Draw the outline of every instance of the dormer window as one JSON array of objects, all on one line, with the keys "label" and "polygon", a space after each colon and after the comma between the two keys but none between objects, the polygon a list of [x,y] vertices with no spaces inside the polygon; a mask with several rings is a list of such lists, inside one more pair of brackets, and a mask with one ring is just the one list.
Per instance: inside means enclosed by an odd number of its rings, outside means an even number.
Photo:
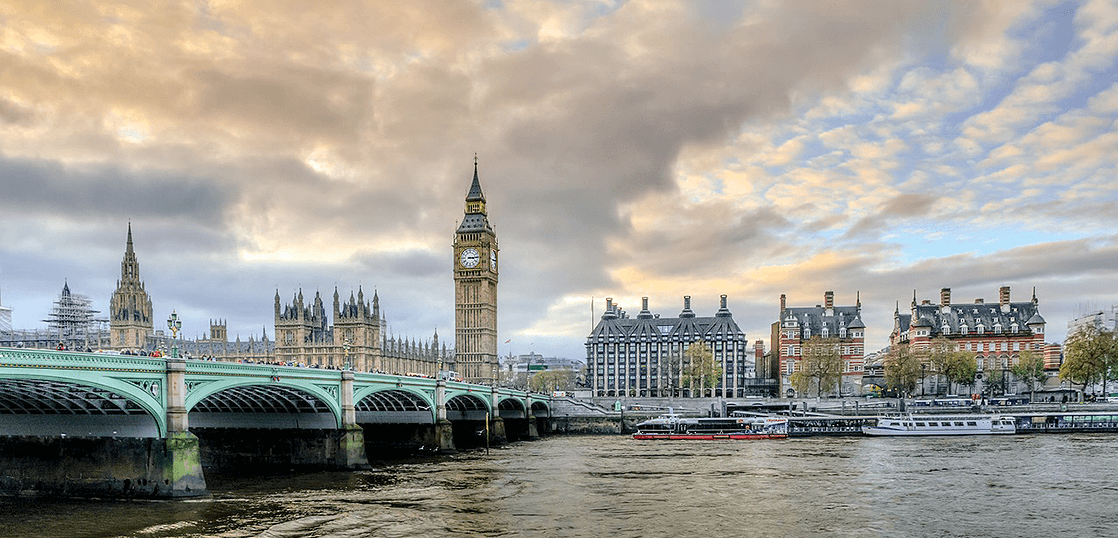
[{"label": "dormer window", "polygon": [[1010,327],[1010,331],[1014,333],[1018,332],[1019,328],[1018,324],[1016,322],[1012,323]]},{"label": "dormer window", "polygon": [[847,329],[844,327],[840,327],[839,332],[840,339],[841,338],[846,338],[847,334]]},{"label": "dormer window", "polygon": [[945,335],[949,335],[950,333],[950,326],[945,322],[941,329],[942,334]]},{"label": "dormer window", "polygon": [[821,336],[825,338],[829,336],[829,330],[828,326],[824,325],[822,328],[821,332]]},{"label": "dormer window", "polygon": [[808,339],[806,338],[810,338],[811,334],[811,332],[809,327],[805,327],[803,330],[803,338]]},{"label": "dormer window", "polygon": [[1003,328],[1000,322],[999,322],[995,324],[994,329],[995,334],[1001,334]]},{"label": "dormer window", "polygon": [[960,326],[960,334],[965,335],[967,335],[969,331],[968,327],[965,323]]},{"label": "dormer window", "polygon": [[984,334],[984,324],[980,323],[977,326],[976,330],[977,334]]}]

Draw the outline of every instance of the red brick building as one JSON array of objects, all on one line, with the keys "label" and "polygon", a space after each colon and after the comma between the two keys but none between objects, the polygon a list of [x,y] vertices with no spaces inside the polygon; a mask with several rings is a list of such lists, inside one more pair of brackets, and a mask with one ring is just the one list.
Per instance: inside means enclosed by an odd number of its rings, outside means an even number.
[{"label": "red brick building", "polygon": [[909,313],[901,314],[898,307],[894,315],[894,327],[890,337],[890,346],[909,346],[915,349],[926,349],[934,338],[944,337],[951,342],[955,350],[973,352],[980,372],[1008,368],[1017,363],[1021,350],[1033,350],[1046,359],[1046,367],[1058,368],[1059,346],[1052,349],[1044,341],[1045,321],[1039,312],[1035,289],[1031,300],[1024,302],[1012,302],[1008,285],[999,289],[998,303],[986,303],[981,297],[972,303],[956,304],[951,302],[951,288],[941,288],[939,304],[933,304],[929,299],[917,303],[915,290]]},{"label": "red brick building", "polygon": [[841,391],[855,393],[863,373],[865,326],[860,317],[860,298],[856,298],[854,306],[834,306],[834,291],[827,291],[824,295],[824,304],[811,307],[787,307],[785,294],[780,295],[780,320],[773,325],[773,341],[771,347],[775,360],[775,365],[779,368],[780,390],[785,391],[789,386],[789,375],[801,369],[802,349],[803,343],[815,337],[838,339],[843,363]]}]

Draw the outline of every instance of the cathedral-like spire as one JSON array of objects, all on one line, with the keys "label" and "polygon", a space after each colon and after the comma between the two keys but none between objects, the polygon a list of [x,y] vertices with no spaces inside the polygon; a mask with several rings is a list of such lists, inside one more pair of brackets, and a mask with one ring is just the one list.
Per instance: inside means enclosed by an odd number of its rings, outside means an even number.
[{"label": "cathedral-like spire", "polygon": [[139,284],[139,265],[135,254],[133,240],[131,225],[129,221],[127,234],[126,251],[122,260],[121,267],[121,283],[134,284]]},{"label": "cathedral-like spire", "polygon": [[479,232],[494,233],[487,219],[486,202],[480,184],[478,173],[478,161],[475,153],[474,173],[471,185],[465,200],[465,214],[457,231],[458,233]]},{"label": "cathedral-like spire", "polygon": [[485,202],[485,198],[481,188],[478,176],[478,158],[475,152],[474,166],[475,164],[472,183],[466,198],[466,202],[475,201],[479,201],[483,203]]}]

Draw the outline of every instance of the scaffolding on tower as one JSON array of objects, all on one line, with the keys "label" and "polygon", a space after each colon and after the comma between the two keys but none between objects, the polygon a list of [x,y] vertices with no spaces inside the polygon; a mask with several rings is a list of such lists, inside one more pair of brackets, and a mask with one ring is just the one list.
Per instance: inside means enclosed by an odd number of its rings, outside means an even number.
[{"label": "scaffolding on tower", "polygon": [[55,302],[47,320],[42,320],[48,324],[48,331],[57,338],[57,342],[71,346],[79,346],[88,347],[92,344],[99,347],[103,338],[108,339],[108,319],[96,317],[99,311],[93,309],[91,300],[84,295],[71,292],[67,283],[64,287],[59,297]]}]

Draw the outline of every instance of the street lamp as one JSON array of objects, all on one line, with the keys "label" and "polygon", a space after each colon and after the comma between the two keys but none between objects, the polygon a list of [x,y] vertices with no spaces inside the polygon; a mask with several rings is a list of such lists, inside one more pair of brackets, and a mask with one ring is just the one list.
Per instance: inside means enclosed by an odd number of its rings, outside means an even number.
[{"label": "street lamp", "polygon": [[344,360],[344,369],[348,370],[352,369],[350,361],[350,355],[351,343],[349,339],[345,339],[343,342]]},{"label": "street lamp", "polygon": [[167,320],[167,325],[172,333],[172,341],[171,358],[178,358],[178,348],[176,340],[177,334],[182,326],[182,322],[178,317],[177,313],[174,309],[172,313]]}]

